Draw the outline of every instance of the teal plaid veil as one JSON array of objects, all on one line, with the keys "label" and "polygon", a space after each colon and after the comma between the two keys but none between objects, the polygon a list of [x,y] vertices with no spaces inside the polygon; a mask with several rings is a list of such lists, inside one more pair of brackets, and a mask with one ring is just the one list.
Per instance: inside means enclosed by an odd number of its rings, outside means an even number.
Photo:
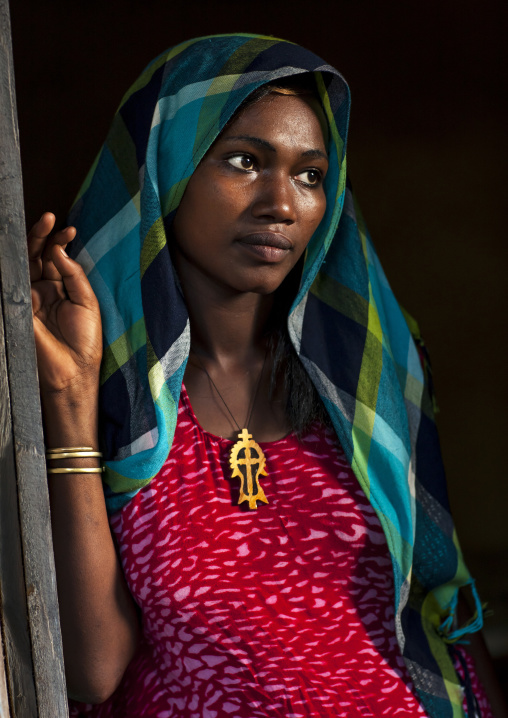
[{"label": "teal plaid veil", "polygon": [[[189,319],[176,282],[167,245],[170,226],[190,176],[229,119],[249,94],[266,82],[302,73],[312,73],[330,129],[329,168],[325,183],[327,210],[307,249],[301,285],[288,318],[289,333],[295,349],[322,398],[352,468],[381,521],[392,560],[395,587],[396,635],[415,685],[429,715],[444,718],[463,716],[461,691],[446,646],[481,625],[481,612],[471,579],[462,560],[449,510],[423,350],[416,327],[408,318],[414,337],[387,281],[346,182],[346,144],[350,102],[348,87],[339,73],[314,54],[294,44],[269,37],[244,34],[197,38],[166,51],[149,65],[123,98],[106,140],[71,210],[70,221],[79,230],[71,252],[84,267],[101,306],[105,346],[101,388],[101,425],[106,462],[105,489],[109,512],[117,511],[158,472],[169,453],[175,429],[179,397],[190,344]],[[461,630],[453,627],[458,586],[471,585],[477,605],[476,621]]]}]

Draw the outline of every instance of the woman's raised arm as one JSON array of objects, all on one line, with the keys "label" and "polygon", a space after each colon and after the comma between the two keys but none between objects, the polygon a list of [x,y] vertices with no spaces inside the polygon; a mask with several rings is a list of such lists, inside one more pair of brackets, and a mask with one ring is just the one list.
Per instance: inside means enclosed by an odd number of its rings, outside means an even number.
[{"label": "woman's raised arm", "polygon": [[[102,702],[115,690],[136,648],[139,632],[136,609],[125,582],[108,523],[100,474],[49,474],[52,525],[66,674],[69,694],[76,699],[96,703]],[[102,351],[100,314],[97,300],[81,267],[66,255],[65,246],[75,237],[75,228],[69,227],[51,236],[55,221],[54,215],[46,212],[30,231],[28,241],[34,324],[46,447],[51,448],[86,446],[98,451],[98,406],[99,372]],[[98,462],[93,458],[59,460],[54,466],[97,468]]]}]

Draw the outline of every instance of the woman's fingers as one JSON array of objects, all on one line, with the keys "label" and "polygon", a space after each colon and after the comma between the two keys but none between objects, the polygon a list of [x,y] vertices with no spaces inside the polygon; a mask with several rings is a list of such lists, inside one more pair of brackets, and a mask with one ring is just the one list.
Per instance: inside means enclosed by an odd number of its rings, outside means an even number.
[{"label": "woman's fingers", "polygon": [[28,256],[29,260],[30,282],[38,281],[42,275],[42,256],[48,237],[54,226],[55,221],[55,217],[52,213],[46,212],[42,216],[33,226],[28,234],[27,241]]},{"label": "woman's fingers", "polygon": [[46,211],[37,222],[32,227],[28,235],[28,252],[29,260],[33,261],[41,258],[47,240],[49,235],[53,229],[56,219],[54,214]]},{"label": "woman's fingers", "polygon": [[62,279],[60,274],[53,261],[53,248],[57,245],[65,249],[68,243],[72,241],[76,234],[76,229],[73,227],[66,227],[66,228],[57,232],[47,240],[42,256],[42,278],[57,281]]},{"label": "woman's fingers", "polygon": [[88,308],[96,308],[98,305],[96,297],[82,268],[78,263],[69,258],[62,246],[53,245],[51,255],[51,261],[54,266],[54,269],[62,279],[69,299],[73,303]]},{"label": "woman's fingers", "polygon": [[52,260],[52,249],[56,244],[64,247],[75,238],[76,232],[75,227],[68,227],[51,235],[55,224],[55,215],[49,212],[45,212],[37,223],[33,226],[28,235],[28,251],[30,271],[30,278],[32,282],[42,279],[47,279],[56,281],[61,280],[61,276],[56,269]]}]

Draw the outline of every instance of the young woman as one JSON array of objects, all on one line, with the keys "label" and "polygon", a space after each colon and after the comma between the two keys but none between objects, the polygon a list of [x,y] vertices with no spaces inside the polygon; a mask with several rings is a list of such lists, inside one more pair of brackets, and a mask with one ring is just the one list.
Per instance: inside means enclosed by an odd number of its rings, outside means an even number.
[{"label": "young woman", "polygon": [[[350,92],[340,74],[315,55],[291,43],[253,35],[226,35],[192,40],[164,53],[147,68],[123,100],[105,144],[71,212],[71,226],[50,236],[55,217],[45,213],[29,237],[37,341],[66,671],[74,715],[111,716],[431,716],[492,715],[468,654],[456,643],[481,626],[481,606],[454,537],[434,426],[425,355],[415,324],[402,314],[391,292],[346,183],[346,142]],[[473,618],[460,626],[455,616],[460,587],[469,587],[475,606]]]}]

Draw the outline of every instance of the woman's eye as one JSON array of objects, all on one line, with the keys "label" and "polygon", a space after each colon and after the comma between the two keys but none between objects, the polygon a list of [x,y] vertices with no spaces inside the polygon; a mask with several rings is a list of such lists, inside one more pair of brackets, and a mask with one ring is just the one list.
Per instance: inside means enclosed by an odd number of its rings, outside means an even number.
[{"label": "woman's eye", "polygon": [[309,169],[311,170],[306,170],[297,175],[297,178],[304,183],[310,186],[315,186],[319,185],[322,180],[322,175],[320,171],[315,169]]},{"label": "woman's eye", "polygon": [[229,164],[238,169],[248,171],[254,169],[254,162],[253,158],[248,155],[243,154],[240,154],[229,157],[227,160]]}]

